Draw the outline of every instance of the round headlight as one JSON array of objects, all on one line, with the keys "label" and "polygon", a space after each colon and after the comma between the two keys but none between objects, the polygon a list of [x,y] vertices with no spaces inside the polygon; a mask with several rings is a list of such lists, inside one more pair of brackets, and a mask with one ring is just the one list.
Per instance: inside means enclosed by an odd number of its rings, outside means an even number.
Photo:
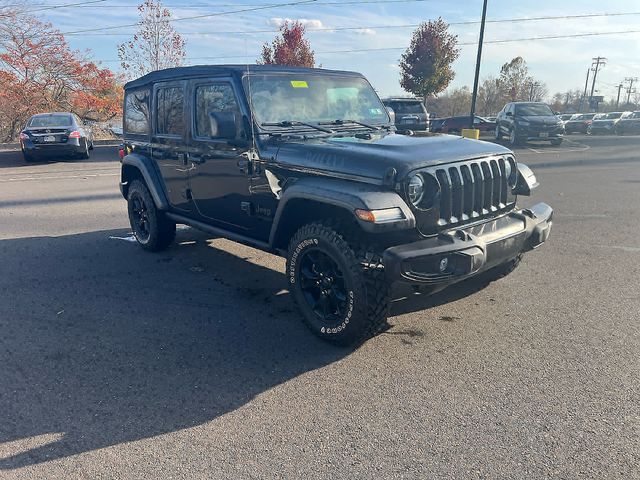
[{"label": "round headlight", "polygon": [[407,191],[409,199],[414,206],[418,206],[422,199],[424,194],[424,181],[421,175],[417,174],[411,177],[408,184]]},{"label": "round headlight", "polygon": [[505,177],[506,175],[507,179],[510,179],[512,174],[513,168],[510,160],[509,159],[505,159]]}]

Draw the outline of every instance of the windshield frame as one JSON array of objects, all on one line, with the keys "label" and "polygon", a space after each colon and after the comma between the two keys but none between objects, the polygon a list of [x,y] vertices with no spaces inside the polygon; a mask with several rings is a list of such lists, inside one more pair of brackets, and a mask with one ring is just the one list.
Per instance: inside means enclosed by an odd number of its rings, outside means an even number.
[{"label": "windshield frame", "polygon": [[[252,120],[258,129],[260,133],[280,133],[284,132],[299,133],[313,133],[320,136],[331,135],[318,132],[315,128],[302,125],[287,126],[263,125],[269,121],[260,120],[253,106],[253,102],[251,84],[251,77],[264,76],[286,78],[296,80],[296,74],[289,71],[278,72],[276,71],[266,73],[251,72],[245,73],[241,76],[240,82],[249,108]],[[372,125],[379,127],[388,127],[393,125],[389,112],[386,106],[367,78],[362,75],[354,73],[352,74],[339,72],[323,71],[311,71],[309,72],[300,72],[300,76],[306,76],[331,77],[351,79],[365,82],[378,101],[383,112],[386,117],[385,121],[381,123],[372,123]],[[357,124],[346,123],[337,127],[331,126],[337,135],[341,132],[352,130],[361,130],[367,127]],[[291,118],[292,122],[302,122],[306,123],[317,124],[317,122]],[[334,120],[349,120],[347,119],[331,119]]]}]

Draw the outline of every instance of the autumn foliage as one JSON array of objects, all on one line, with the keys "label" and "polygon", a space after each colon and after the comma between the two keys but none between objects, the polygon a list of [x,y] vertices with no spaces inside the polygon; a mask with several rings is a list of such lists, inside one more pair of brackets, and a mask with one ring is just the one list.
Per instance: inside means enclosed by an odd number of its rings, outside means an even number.
[{"label": "autumn foliage", "polygon": [[0,141],[9,141],[15,138],[31,114],[49,111],[71,111],[84,118],[99,120],[111,118],[121,112],[121,90],[116,77],[110,70],[104,69],[87,59],[87,55],[71,49],[62,35],[49,24],[40,21],[34,17],[18,13],[2,17],[0,25],[0,107]]},{"label": "autumn foliage", "polygon": [[305,27],[301,22],[297,21],[291,22],[285,21],[280,27],[280,33],[272,42],[270,46],[267,42],[263,45],[261,58],[258,61],[259,64],[276,65],[284,65],[306,67],[315,67],[315,62],[314,53],[308,41],[305,37]]},{"label": "autumn foliage", "polygon": [[400,64],[401,72],[401,86],[407,91],[424,98],[428,96],[437,94],[444,90],[454,78],[455,73],[451,67],[452,63],[459,57],[459,51],[457,44],[457,36],[448,33],[448,24],[440,18],[436,20],[422,23],[413,34],[410,45],[401,58]]}]

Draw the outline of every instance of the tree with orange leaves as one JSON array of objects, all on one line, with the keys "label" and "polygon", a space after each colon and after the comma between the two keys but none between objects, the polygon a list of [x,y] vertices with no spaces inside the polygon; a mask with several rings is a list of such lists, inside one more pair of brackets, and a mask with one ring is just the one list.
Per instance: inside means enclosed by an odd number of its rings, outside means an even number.
[{"label": "tree with orange leaves", "polygon": [[306,67],[315,67],[315,62],[314,51],[311,49],[309,41],[305,38],[305,25],[298,21],[291,22],[285,21],[280,27],[280,35],[275,38],[269,46],[268,42],[263,45],[261,58],[258,61],[259,64],[269,64],[284,65]]},{"label": "tree with orange leaves", "polygon": [[35,17],[19,12],[13,12],[2,17],[0,24],[0,79],[2,86],[0,90],[0,140],[8,141],[14,138],[30,115],[47,111],[71,111],[83,117],[98,120],[109,119],[121,112],[121,88],[117,78],[110,70],[101,68],[87,58],[87,54],[72,50],[60,32],[47,23],[42,22]]}]

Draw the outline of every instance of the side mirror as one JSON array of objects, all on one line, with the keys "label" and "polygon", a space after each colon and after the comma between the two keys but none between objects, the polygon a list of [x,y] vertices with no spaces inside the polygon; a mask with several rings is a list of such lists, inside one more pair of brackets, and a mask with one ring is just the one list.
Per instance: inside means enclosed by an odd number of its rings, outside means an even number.
[{"label": "side mirror", "polygon": [[392,107],[387,106],[386,109],[388,113],[391,120],[391,123],[395,124],[396,118],[395,112],[394,111]]},{"label": "side mirror", "polygon": [[210,136],[213,138],[218,138],[232,140],[237,137],[236,115],[235,112],[209,112],[210,128]]},{"label": "side mirror", "polygon": [[509,111],[510,112],[506,112],[506,116],[513,116],[513,113]]}]

